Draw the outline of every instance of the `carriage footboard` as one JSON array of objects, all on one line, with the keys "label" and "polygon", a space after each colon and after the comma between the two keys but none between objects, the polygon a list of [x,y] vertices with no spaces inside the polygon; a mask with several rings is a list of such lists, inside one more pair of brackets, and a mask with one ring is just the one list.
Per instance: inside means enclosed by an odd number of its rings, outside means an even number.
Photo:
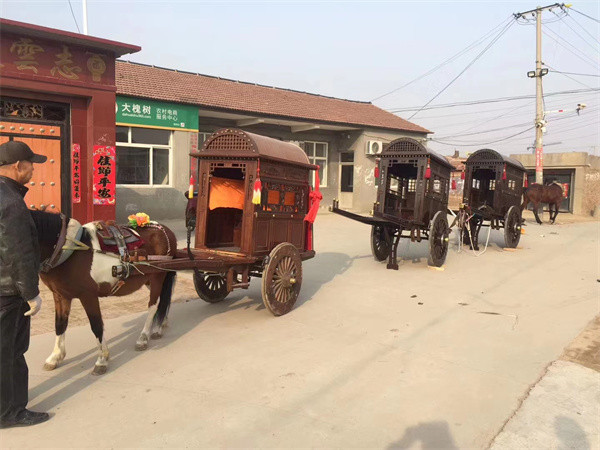
[{"label": "carriage footboard", "polygon": [[365,216],[340,209],[339,208],[339,201],[334,199],[333,204],[329,209],[332,212],[351,219],[368,225],[381,225],[389,223],[384,220],[378,219],[373,217]]}]

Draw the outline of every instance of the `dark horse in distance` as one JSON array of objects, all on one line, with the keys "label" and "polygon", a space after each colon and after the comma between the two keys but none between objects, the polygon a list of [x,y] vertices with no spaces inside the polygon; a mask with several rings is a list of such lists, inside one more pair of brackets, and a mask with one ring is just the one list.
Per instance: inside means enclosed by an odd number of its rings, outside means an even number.
[{"label": "dark horse in distance", "polygon": [[537,223],[542,225],[542,222],[538,215],[538,208],[540,203],[546,203],[549,205],[550,223],[553,224],[558,214],[559,207],[564,197],[564,191],[562,186],[555,182],[547,185],[533,184],[525,190],[523,194],[524,200],[521,208],[522,212],[527,207],[529,203],[533,203],[533,212]]},{"label": "dark horse in distance", "polygon": [[[136,343],[136,350],[146,350],[149,339],[162,337],[162,329],[170,306],[175,277],[175,272],[163,272],[144,274],[132,268],[127,279],[119,279],[111,269],[122,264],[119,255],[102,251],[99,247],[99,240],[95,222],[82,225],[77,221],[60,215],[36,211],[31,211],[38,230],[42,267],[41,279],[53,293],[55,308],[55,322],[56,340],[53,352],[45,361],[44,370],[54,370],[64,359],[66,354],[65,345],[65,336],[72,300],[78,297],[86,313],[92,330],[97,340],[98,356],[92,373],[98,375],[106,372],[108,363],[109,353],[103,334],[104,328],[99,301],[99,297],[128,295],[138,290],[144,285],[148,286],[150,293],[147,318],[143,329]],[[139,250],[151,255],[174,256],[176,251],[176,237],[170,229],[158,224],[136,229],[143,242]],[[44,263],[49,261],[54,254],[54,250],[58,245],[71,255],[44,269]],[[57,244],[61,239],[64,243],[64,234],[78,237],[63,244]]]}]

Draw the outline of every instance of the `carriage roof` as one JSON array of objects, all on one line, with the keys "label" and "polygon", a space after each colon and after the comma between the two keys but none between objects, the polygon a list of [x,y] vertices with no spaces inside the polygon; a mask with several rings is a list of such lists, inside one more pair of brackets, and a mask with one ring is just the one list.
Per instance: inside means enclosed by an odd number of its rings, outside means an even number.
[{"label": "carriage roof", "polygon": [[201,149],[197,152],[190,153],[193,156],[204,158],[238,158],[265,159],[300,166],[311,169],[317,168],[310,163],[307,155],[300,147],[294,144],[276,139],[251,133],[239,129],[227,128],[215,131],[204,143]]},{"label": "carriage roof", "polygon": [[414,139],[406,137],[402,137],[391,142],[383,151],[380,156],[388,158],[400,156],[405,157],[414,157],[431,158],[431,160],[450,170],[454,170],[454,168],[444,157],[429,149],[425,145]]},{"label": "carriage roof", "polygon": [[524,172],[526,170],[522,164],[522,163],[515,159],[503,155],[496,151],[492,149],[480,149],[470,155],[467,159],[465,163],[466,165],[473,164],[477,164],[486,163],[493,164],[500,163],[510,165]]}]

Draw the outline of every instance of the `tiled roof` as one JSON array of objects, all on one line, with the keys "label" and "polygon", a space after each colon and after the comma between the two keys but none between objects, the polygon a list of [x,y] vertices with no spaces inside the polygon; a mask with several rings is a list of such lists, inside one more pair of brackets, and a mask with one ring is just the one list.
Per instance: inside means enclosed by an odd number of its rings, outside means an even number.
[{"label": "tiled roof", "polygon": [[123,95],[189,104],[235,112],[263,115],[280,118],[287,118],[302,121],[369,127],[425,133],[431,133],[428,130],[381,109],[370,103],[346,100],[289,90],[195,74],[122,61],[116,61],[116,79],[117,93]]}]

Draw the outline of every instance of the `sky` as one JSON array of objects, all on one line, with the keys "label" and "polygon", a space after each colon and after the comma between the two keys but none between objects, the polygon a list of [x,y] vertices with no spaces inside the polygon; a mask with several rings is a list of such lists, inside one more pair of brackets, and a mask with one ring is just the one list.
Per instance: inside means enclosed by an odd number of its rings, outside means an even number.
[{"label": "sky", "polygon": [[[535,80],[527,77],[527,72],[535,68],[535,25],[533,21],[515,21],[512,14],[552,3],[524,1],[512,2],[302,2],[107,1],[87,0],[89,35],[142,46],[142,51],[121,59],[158,66],[353,100],[367,101],[433,131],[431,148],[444,154],[452,154],[456,149],[463,154],[482,148],[493,148],[505,154],[530,152],[534,137],[535,98],[482,103],[483,100],[535,95]],[[547,114],[547,131],[544,136],[545,152],[585,151],[600,156],[600,19],[600,2],[575,2],[567,15],[556,9],[543,13],[542,60],[551,71],[543,79],[546,111],[563,109],[567,112]],[[47,1],[1,0],[0,17],[76,32],[83,29],[82,0]],[[466,49],[463,53],[424,77],[419,77]],[[575,110],[579,103],[587,104],[578,116]],[[450,104],[475,101],[474,105],[446,106]],[[581,91],[567,94],[551,95],[563,91]],[[417,77],[416,82],[396,90]]]}]

